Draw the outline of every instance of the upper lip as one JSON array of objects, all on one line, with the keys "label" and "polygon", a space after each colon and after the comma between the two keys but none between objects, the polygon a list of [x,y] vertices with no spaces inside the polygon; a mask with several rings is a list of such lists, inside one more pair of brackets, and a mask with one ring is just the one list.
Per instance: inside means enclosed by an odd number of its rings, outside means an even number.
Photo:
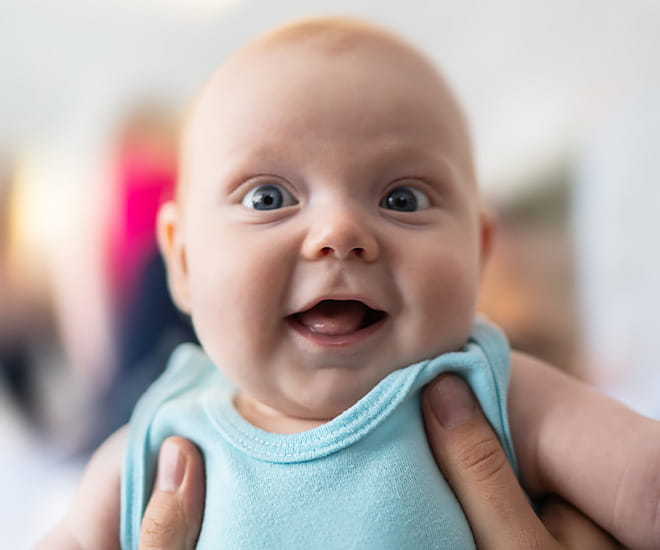
[{"label": "upper lip", "polygon": [[376,311],[387,313],[387,311],[380,306],[375,299],[358,294],[343,293],[339,294],[328,294],[308,301],[299,309],[291,313],[291,315],[302,313],[311,309],[322,302],[327,300],[338,301],[355,301],[360,302],[369,308]]}]

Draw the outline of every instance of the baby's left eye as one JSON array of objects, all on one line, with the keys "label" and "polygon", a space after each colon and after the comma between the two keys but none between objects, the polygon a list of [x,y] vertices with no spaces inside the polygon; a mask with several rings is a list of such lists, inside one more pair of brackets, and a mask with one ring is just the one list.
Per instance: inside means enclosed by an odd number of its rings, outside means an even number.
[{"label": "baby's left eye", "polygon": [[412,212],[430,207],[430,200],[427,194],[420,190],[409,186],[401,186],[389,191],[380,202],[379,206],[386,209],[404,212]]}]

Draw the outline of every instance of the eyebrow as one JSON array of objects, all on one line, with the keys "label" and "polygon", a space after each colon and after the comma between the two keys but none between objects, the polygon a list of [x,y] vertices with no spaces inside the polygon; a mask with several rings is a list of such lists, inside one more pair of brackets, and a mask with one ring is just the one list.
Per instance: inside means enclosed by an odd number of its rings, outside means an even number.
[{"label": "eyebrow", "polygon": [[432,166],[434,171],[439,168],[443,175],[452,179],[456,179],[460,175],[457,164],[447,152],[443,151],[441,146],[435,147],[420,147],[407,143],[396,143],[382,151],[382,157],[386,158],[386,163],[390,162],[394,165],[400,166],[403,162],[404,168],[408,165],[413,173],[418,165],[422,171]]},{"label": "eyebrow", "polygon": [[[450,159],[450,155],[442,150],[442,145],[412,144],[407,140],[392,138],[388,138],[373,146],[373,160],[390,159],[394,162],[412,159],[418,162],[425,162],[449,165],[453,164]],[[241,141],[222,153],[223,158],[230,159],[231,164],[240,164],[254,158],[261,159],[266,159],[270,162],[289,162],[291,158],[291,153],[295,148],[291,145],[282,146],[281,142],[275,140],[269,141],[262,139],[262,143],[255,145]]]},{"label": "eyebrow", "polygon": [[[469,167],[460,167],[465,161],[453,159],[450,151],[444,150],[441,143],[437,144],[422,140],[417,142],[393,136],[385,137],[368,150],[368,158],[356,162],[364,162],[366,167],[378,165],[378,172],[374,177],[386,177],[395,179],[405,177],[431,179],[430,183],[436,182],[444,187],[454,182],[473,179]],[[285,145],[279,140],[270,140],[262,136],[257,144],[245,139],[231,144],[226,150],[218,151],[218,158],[222,159],[216,171],[216,181],[221,182],[226,192],[230,192],[247,178],[258,175],[278,175],[288,180],[296,170],[296,164],[304,152],[296,153],[296,146],[292,144]]]}]

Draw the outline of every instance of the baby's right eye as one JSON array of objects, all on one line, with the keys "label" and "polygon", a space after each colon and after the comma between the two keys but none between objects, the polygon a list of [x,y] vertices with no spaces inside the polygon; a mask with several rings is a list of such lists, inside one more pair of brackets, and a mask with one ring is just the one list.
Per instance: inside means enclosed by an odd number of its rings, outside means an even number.
[{"label": "baby's right eye", "polygon": [[273,210],[297,204],[299,203],[295,198],[283,185],[275,183],[268,183],[254,187],[248,191],[241,201],[244,206],[257,210]]}]

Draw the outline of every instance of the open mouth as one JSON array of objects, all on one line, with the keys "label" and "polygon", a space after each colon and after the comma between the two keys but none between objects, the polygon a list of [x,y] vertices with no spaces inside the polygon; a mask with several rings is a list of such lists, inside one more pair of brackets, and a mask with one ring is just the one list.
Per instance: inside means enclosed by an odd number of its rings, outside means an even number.
[{"label": "open mouth", "polygon": [[365,330],[383,321],[387,316],[386,312],[374,309],[358,300],[323,300],[307,310],[288,316],[292,322],[300,327],[316,335],[331,337],[342,337]]}]

